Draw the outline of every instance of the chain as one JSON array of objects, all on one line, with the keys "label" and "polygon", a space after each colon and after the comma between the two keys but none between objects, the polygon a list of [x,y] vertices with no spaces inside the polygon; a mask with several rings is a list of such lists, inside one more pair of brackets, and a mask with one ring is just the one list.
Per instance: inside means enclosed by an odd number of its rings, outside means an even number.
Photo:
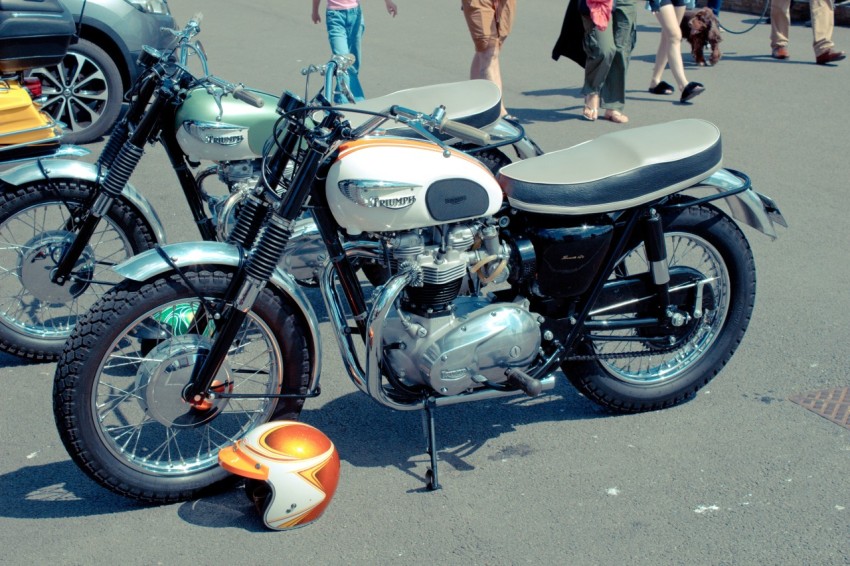
[{"label": "chain", "polygon": [[593,361],[605,359],[622,359],[640,357],[648,357],[658,353],[653,351],[648,350],[641,352],[626,352],[603,354],[574,355],[566,357],[564,361]]}]

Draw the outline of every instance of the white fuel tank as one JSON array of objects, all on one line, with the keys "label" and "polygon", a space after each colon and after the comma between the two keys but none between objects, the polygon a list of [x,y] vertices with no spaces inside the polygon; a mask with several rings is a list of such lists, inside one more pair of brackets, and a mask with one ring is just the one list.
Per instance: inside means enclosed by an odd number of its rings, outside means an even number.
[{"label": "white fuel tank", "polygon": [[336,220],[350,234],[355,235],[361,232],[401,231],[470,219],[494,214],[501,207],[503,196],[500,186],[486,167],[469,155],[452,150],[447,158],[443,155],[443,149],[434,144],[411,139],[386,137],[353,141],[341,146],[337,160],[331,167],[326,184],[327,199]]}]

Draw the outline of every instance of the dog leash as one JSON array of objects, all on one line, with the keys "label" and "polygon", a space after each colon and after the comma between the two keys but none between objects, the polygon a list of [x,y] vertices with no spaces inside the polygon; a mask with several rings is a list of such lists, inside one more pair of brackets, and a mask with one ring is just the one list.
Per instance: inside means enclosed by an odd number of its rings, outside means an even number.
[{"label": "dog leash", "polygon": [[721,23],[718,16],[718,21],[722,30],[726,32],[731,34],[738,35],[744,34],[750,31],[767,19],[766,17],[768,10],[770,6],[770,0],[767,0],[765,3],[764,8],[762,12],[757,21],[747,28],[742,31],[738,31],[730,30]]}]

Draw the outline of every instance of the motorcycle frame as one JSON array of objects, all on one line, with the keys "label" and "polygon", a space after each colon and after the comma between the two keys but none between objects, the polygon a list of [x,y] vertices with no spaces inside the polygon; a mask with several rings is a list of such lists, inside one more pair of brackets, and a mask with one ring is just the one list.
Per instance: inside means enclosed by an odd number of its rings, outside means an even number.
[{"label": "motorcycle frame", "polygon": [[[626,249],[639,238],[645,243],[657,302],[655,316],[632,322],[636,325],[670,325],[669,281],[664,234],[658,211],[728,199],[757,229],[761,216],[770,225],[764,197],[756,193],[743,200],[739,195],[753,193],[747,176],[721,175],[723,181],[739,180],[732,188],[713,185],[717,193],[700,199],[679,197],[679,193],[611,215],[614,221],[615,241],[588,290],[575,301],[580,310],[548,327],[554,337],[529,372],[510,369],[506,381],[448,396],[426,393],[413,397],[407,392],[386,388],[381,368],[384,320],[403,290],[418,277],[412,267],[396,273],[374,291],[369,309],[363,287],[357,279],[354,259],[376,259],[381,252],[380,244],[369,242],[346,243],[326,201],[324,181],[334,155],[325,156],[326,141],[313,139],[284,197],[271,207],[273,211],[259,240],[275,225],[287,234],[307,201],[329,253],[319,284],[349,378],[357,388],[382,405],[397,410],[424,410],[430,468],[426,472],[426,489],[440,490],[436,442],[435,409],[442,406],[520,394],[536,395],[555,386],[554,372],[582,335],[594,303]],[[210,391],[210,386],[222,365],[233,340],[259,292],[270,282],[289,300],[305,324],[312,361],[306,394],[249,395],[253,397],[282,398],[286,397],[309,398],[319,395],[321,348],[316,317],[292,276],[276,267],[268,276],[258,277],[252,265],[245,265],[241,248],[227,244],[184,244],[190,258],[182,259],[178,249],[170,247],[148,251],[116,268],[124,277],[141,281],[173,269],[221,264],[221,258],[209,257],[210,245],[223,255],[235,272],[230,291],[217,315],[223,315],[207,357],[198,365],[183,392],[185,402],[202,404],[209,398],[240,398],[239,393]],[[287,157],[279,158],[285,151],[276,151],[271,166],[270,186],[277,186]],[[360,362],[352,334],[359,333],[365,344],[365,371]],[[265,247],[256,241],[252,245],[248,263]],[[341,287],[349,312],[345,312],[336,288]],[[713,187],[706,179],[701,186]],[[353,318],[356,330],[348,325]],[[636,232],[643,225],[643,233]]]},{"label": "motorcycle frame", "polygon": [[[319,195],[311,204],[311,210],[317,217],[317,225],[324,237],[337,241],[343,253],[330,254],[321,275],[320,288],[330,320],[334,327],[339,349],[349,377],[356,387],[383,405],[396,410],[425,409],[429,404],[440,406],[521,393],[520,390],[503,391],[484,389],[456,396],[402,402],[389,396],[380,384],[381,374],[376,369],[381,341],[372,338],[367,344],[366,370],[356,354],[356,347],[348,318],[341,306],[345,303],[358,305],[366,299],[352,295],[350,285],[343,300],[338,294],[336,282],[340,270],[352,269],[351,260],[376,259],[381,257],[381,246],[375,242],[341,242],[327,218],[331,213],[323,214],[324,186],[312,194]],[[124,278],[141,282],[173,270],[184,270],[206,265],[216,265],[232,270],[241,270],[245,256],[238,246],[220,242],[184,242],[146,251],[116,266],[114,270]],[[715,193],[707,197],[674,202],[658,203],[655,208],[660,211],[714,201],[725,201],[740,221],[770,236],[775,236],[764,203],[767,198],[753,189],[746,174],[729,170],[720,170],[693,188],[709,188]],[[638,213],[642,207],[619,219],[619,247],[609,251],[604,268],[581,302],[585,308],[567,335],[563,336],[558,349],[547,357],[534,373],[546,390],[554,387],[554,379],[550,375],[578,336],[593,304],[628,240],[625,231],[633,233],[639,220]],[[322,344],[317,330],[318,318],[311,304],[292,275],[277,267],[268,282],[290,301],[308,331],[308,344],[313,362],[306,397],[316,396],[320,390]],[[362,336],[381,336],[380,321],[411,277],[411,273],[403,272],[390,278],[373,300],[372,313],[355,306],[354,318],[368,321],[356,332]],[[239,394],[219,394],[235,397]]]}]

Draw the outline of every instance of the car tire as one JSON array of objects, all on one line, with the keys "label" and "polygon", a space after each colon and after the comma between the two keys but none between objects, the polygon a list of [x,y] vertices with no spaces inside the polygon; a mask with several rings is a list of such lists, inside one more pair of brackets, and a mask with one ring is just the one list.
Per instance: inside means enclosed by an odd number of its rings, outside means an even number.
[{"label": "car tire", "polygon": [[36,68],[31,74],[41,79],[43,94],[47,97],[42,109],[65,126],[64,143],[85,143],[97,140],[111,129],[119,115],[123,101],[123,86],[120,73],[115,63],[104,50],[88,40],[82,39],[70,46],[64,60],[56,66]]}]

